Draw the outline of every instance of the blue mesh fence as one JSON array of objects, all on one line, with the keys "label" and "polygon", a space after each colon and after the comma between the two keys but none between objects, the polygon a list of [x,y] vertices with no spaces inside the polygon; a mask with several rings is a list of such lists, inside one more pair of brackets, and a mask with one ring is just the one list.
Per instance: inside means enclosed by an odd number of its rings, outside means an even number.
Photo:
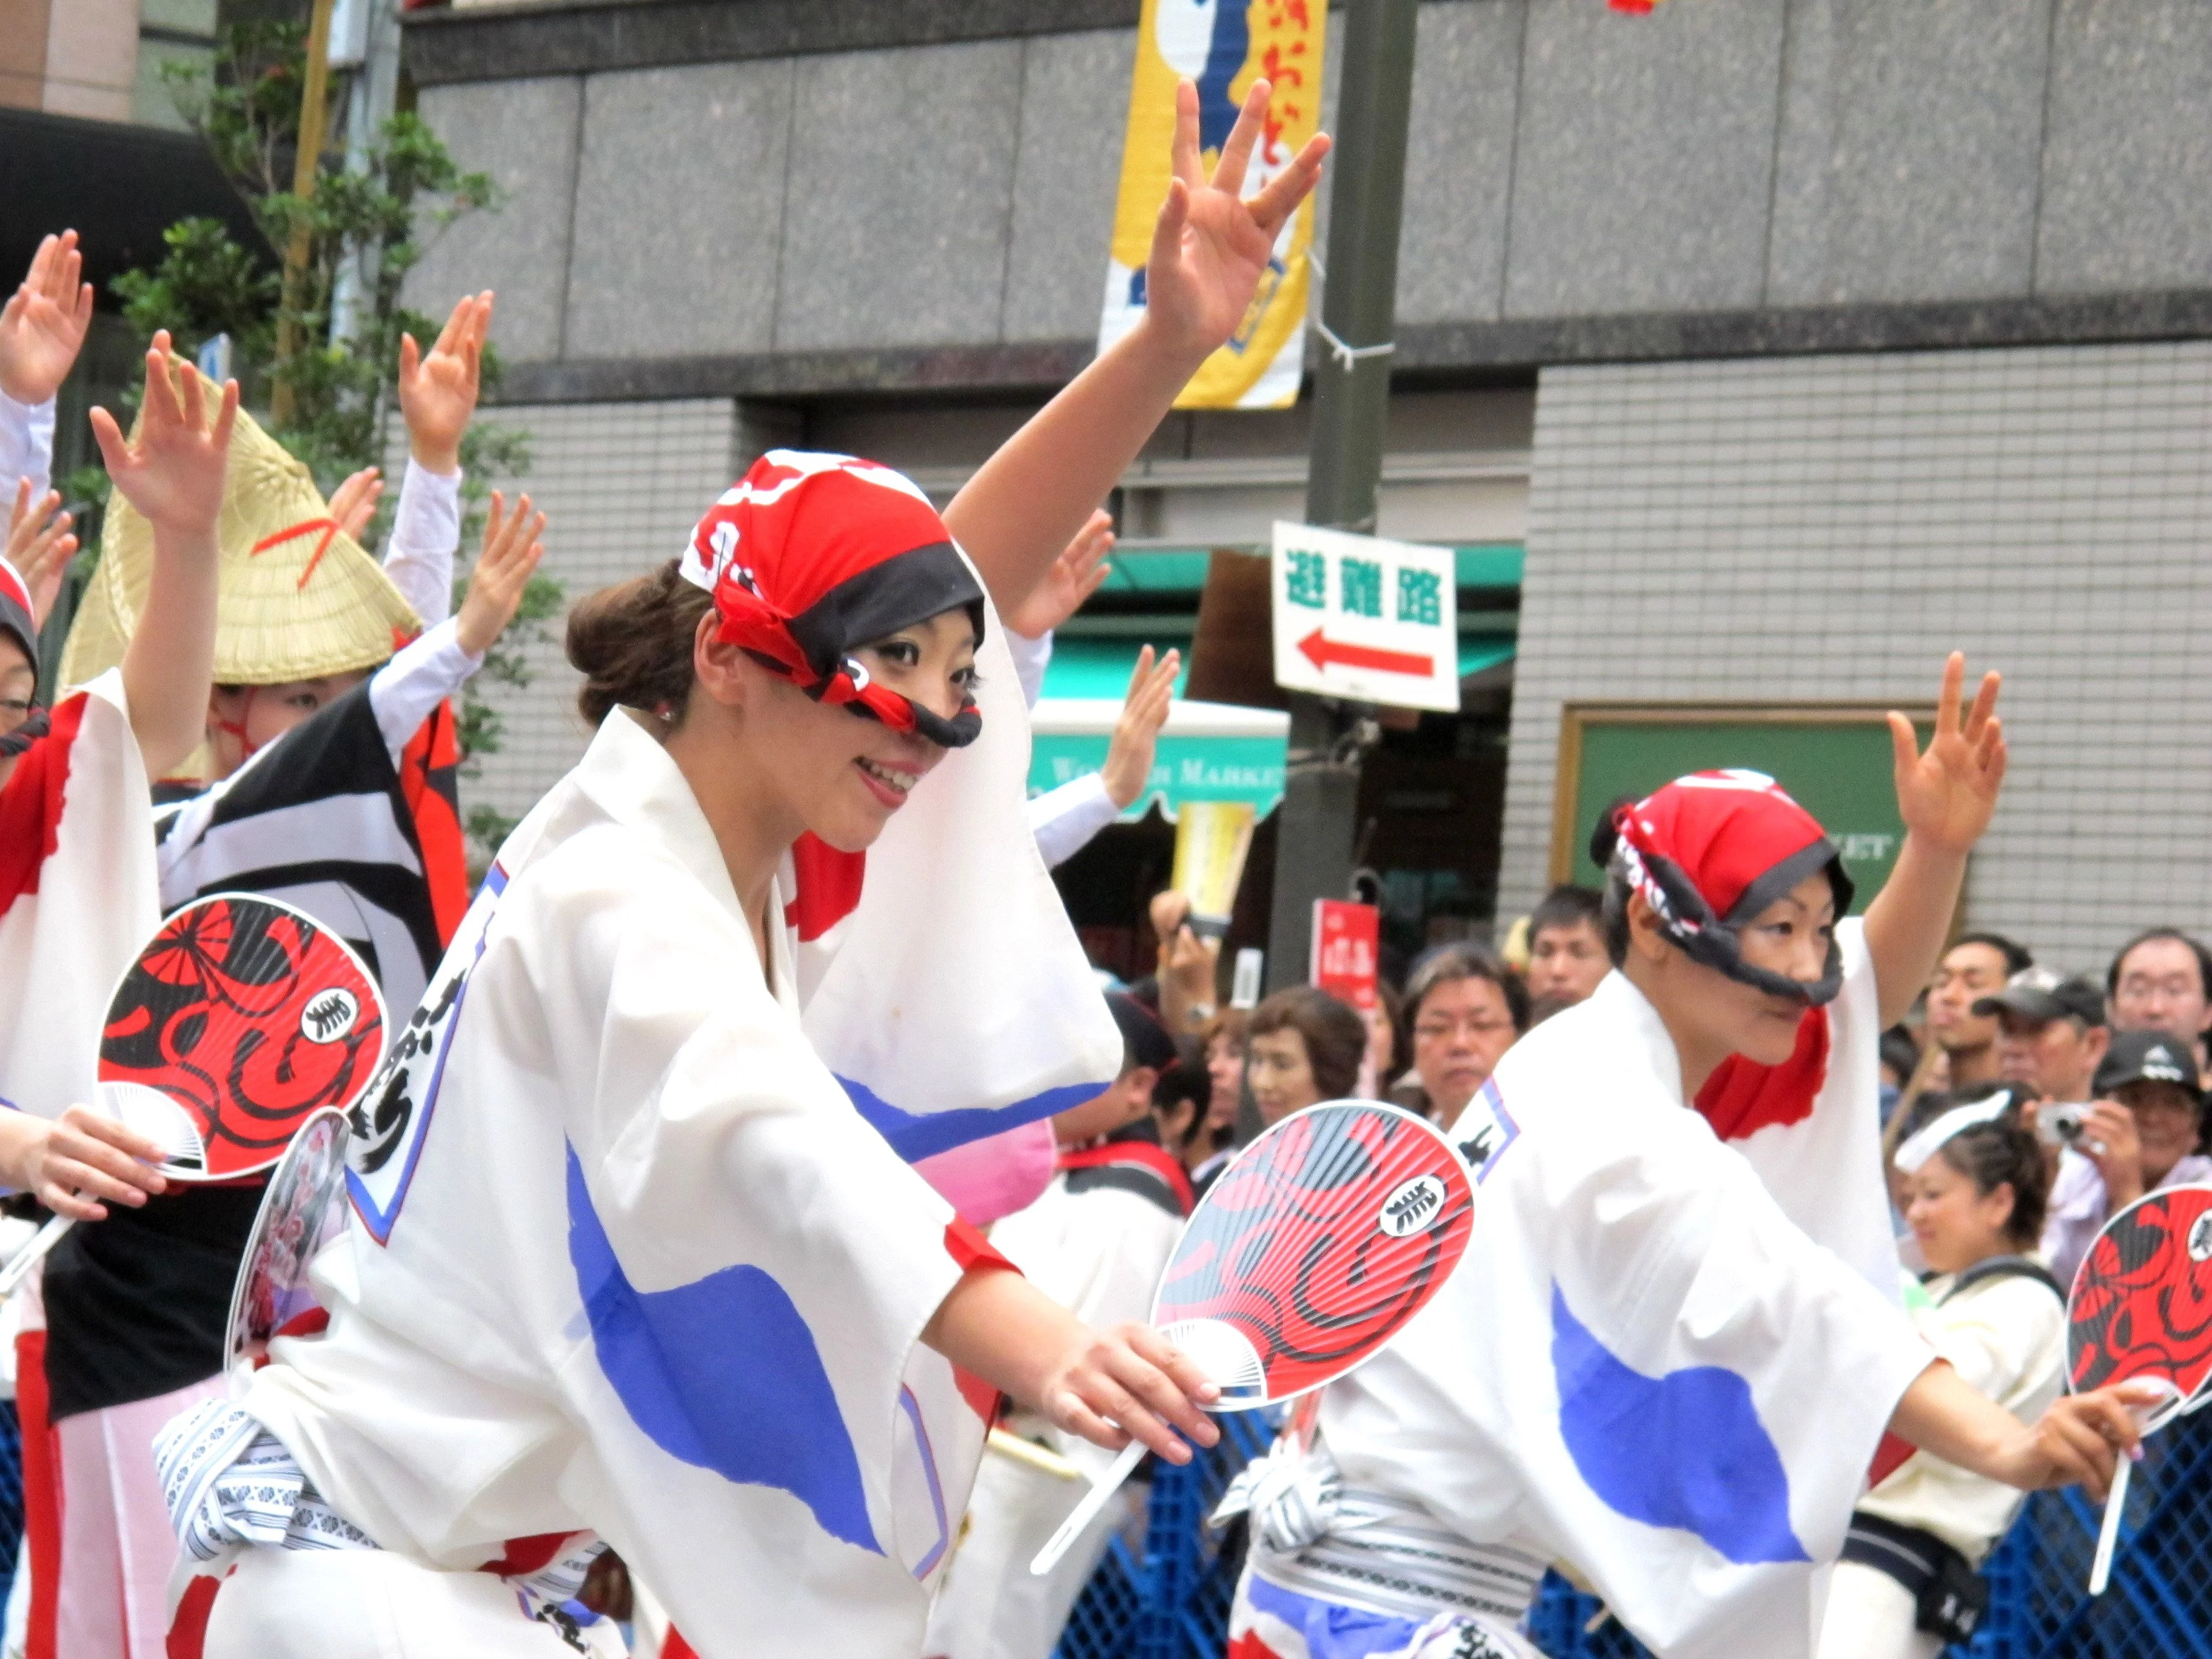
[{"label": "blue mesh fence", "polygon": [[[2212,1413],[2177,1424],[2153,1440],[2132,1478],[2112,1585],[2094,1600],[2085,1590],[2101,1514],[2076,1491],[2036,1495],[1985,1565],[1991,1602],[1972,1644],[1948,1650],[1947,1659],[2212,1659]],[[1055,1652],[1055,1659],[1218,1659],[1224,1650],[1228,1608],[1242,1557],[1242,1527],[1218,1536],[1200,1525],[1236,1470],[1266,1448],[1270,1431],[1257,1413],[1225,1419],[1222,1446],[1180,1469],[1156,1465],[1141,1560],[1117,1538],[1079,1600]],[[1647,1652],[1598,1602],[1555,1575],[1547,1577],[1530,1618],[1530,1637],[1552,1659],[1645,1659]]]},{"label": "blue mesh fence", "polygon": [[11,1401],[0,1401],[0,1585],[5,1585],[12,1577],[22,1534],[24,1520],[20,1431],[15,1404]]}]

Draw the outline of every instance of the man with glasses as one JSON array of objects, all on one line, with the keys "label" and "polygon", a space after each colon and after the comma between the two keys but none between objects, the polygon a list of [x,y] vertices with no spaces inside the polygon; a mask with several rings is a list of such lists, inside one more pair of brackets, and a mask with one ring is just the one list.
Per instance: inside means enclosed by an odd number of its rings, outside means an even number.
[{"label": "man with glasses", "polygon": [[1528,1023],[1527,992],[1498,957],[1481,945],[1462,940],[1437,946],[1415,963],[1407,986],[1408,1022],[1413,1036],[1413,1067],[1427,1099],[1431,1118],[1447,1127],[1455,1121]]},{"label": "man with glasses", "polygon": [[2205,1069],[2206,1030],[2212,1018],[2212,956],[2203,944],[2172,927],[2155,927],[2137,935],[2116,955],[2109,970],[2106,987],[2112,1026],[2117,1030],[2155,1030],[2177,1034],[2191,1043],[2200,1077]]}]

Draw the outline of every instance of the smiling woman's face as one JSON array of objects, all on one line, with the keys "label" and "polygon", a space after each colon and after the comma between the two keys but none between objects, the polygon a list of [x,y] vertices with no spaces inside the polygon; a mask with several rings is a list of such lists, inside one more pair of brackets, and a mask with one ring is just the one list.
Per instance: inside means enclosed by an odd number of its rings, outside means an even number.
[{"label": "smiling woman's face", "polygon": [[[0,635],[0,736],[14,732],[28,719],[36,687],[36,666],[12,635]],[[13,769],[16,757],[0,757],[0,782],[3,782]]]},{"label": "smiling woman's face", "polygon": [[[842,706],[825,703],[714,640],[715,620],[711,611],[701,624],[697,648],[702,689],[734,672],[742,680],[744,763],[772,787],[789,814],[827,844],[849,853],[872,845],[919,782],[946,753],[933,742]],[[975,632],[969,612],[962,607],[901,629],[852,653],[874,682],[949,720],[957,714],[975,685]]]}]

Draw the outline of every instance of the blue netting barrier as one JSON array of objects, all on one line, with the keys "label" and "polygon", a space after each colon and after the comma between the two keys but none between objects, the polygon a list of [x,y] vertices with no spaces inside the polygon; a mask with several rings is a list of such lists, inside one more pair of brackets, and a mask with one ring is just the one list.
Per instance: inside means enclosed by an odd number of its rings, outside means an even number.
[{"label": "blue netting barrier", "polygon": [[[2212,1659],[2212,1413],[2178,1423],[2154,1439],[2133,1475],[2111,1587],[2094,1601],[2085,1590],[2101,1513],[2076,1491],[2037,1494],[1985,1564],[1991,1602],[1972,1644],[1949,1650],[1946,1659]],[[1234,1474],[1266,1447],[1271,1432],[1259,1413],[1223,1418],[1223,1443],[1182,1469],[1156,1464],[1141,1560],[1117,1537],[1078,1602],[1055,1652],[1055,1659],[1219,1659],[1224,1650],[1228,1610],[1243,1553],[1242,1525],[1217,1536],[1200,1524]],[[1554,1574],[1547,1577],[1529,1620],[1530,1638],[1553,1659],[1647,1659],[1647,1652],[1601,1605]]]},{"label": "blue netting barrier", "polygon": [[0,1401],[0,1586],[11,1581],[23,1531],[23,1494],[20,1431],[16,1408],[14,1401]]}]

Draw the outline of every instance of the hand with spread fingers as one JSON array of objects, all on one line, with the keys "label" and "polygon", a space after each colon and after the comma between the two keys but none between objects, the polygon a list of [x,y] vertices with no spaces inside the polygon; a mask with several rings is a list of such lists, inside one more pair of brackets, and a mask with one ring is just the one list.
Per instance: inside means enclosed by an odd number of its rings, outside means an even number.
[{"label": "hand with spread fingers", "polygon": [[21,404],[38,405],[55,398],[82,347],[93,312],[93,287],[81,281],[82,258],[75,229],[42,239],[25,280],[0,310],[0,392]]},{"label": "hand with spread fingers", "polygon": [[429,353],[425,356],[411,334],[401,337],[398,395],[410,436],[411,459],[428,471],[449,476],[459,470],[459,445],[477,406],[480,386],[482,356],[493,311],[495,296],[489,290],[463,297],[455,306]]},{"label": "hand with spread fingers", "polygon": [[1108,794],[1116,806],[1126,810],[1137,800],[1152,773],[1158,737],[1169,716],[1181,662],[1179,652],[1171,649],[1155,665],[1152,646],[1143,647],[1130,680],[1123,710],[1117,720],[1101,775]]},{"label": "hand with spread fingers", "polygon": [[1971,707],[1962,713],[1965,658],[1954,651],[1946,661],[1935,728],[1927,750],[1920,752],[1911,720],[1894,710],[1887,716],[1893,737],[1895,785],[1899,812],[1907,830],[1939,851],[1962,854],[1971,850],[1989,827],[2008,763],[2002,723],[1995,713],[2002,678],[1993,672],[1984,674]]},{"label": "hand with spread fingers", "polygon": [[1185,79],[1178,87],[1170,189],[1159,214],[1147,264],[1145,326],[1200,359],[1228,341],[1249,307],[1282,228],[1317,183],[1331,140],[1317,134],[1248,201],[1243,196],[1255,147],[1262,141],[1273,85],[1265,79],[1254,82],[1210,176],[1205,173],[1200,144],[1200,102],[1195,84]]},{"label": "hand with spread fingers", "polygon": [[62,509],[59,492],[51,491],[34,503],[30,479],[20,480],[12,507],[5,556],[23,580],[30,593],[33,623],[42,626],[57,597],[66,567],[81,544],[71,532],[72,515]]},{"label": "hand with spread fingers", "polygon": [[332,494],[329,502],[331,515],[343,534],[358,541],[373,519],[385,487],[379,468],[372,466],[357,471],[344,480]]},{"label": "hand with spread fingers", "polygon": [[1102,509],[1095,511],[1022,604],[1004,618],[1009,629],[1029,639],[1038,639],[1060,627],[1105,581],[1111,571],[1108,561],[1116,543],[1111,516]]},{"label": "hand with spread fingers", "polygon": [[481,656],[512,622],[521,604],[530,578],[543,558],[544,548],[540,538],[547,519],[542,512],[533,514],[531,496],[520,496],[512,516],[507,516],[504,494],[493,491],[482,550],[457,617],[456,634],[460,646],[472,656]]},{"label": "hand with spread fingers", "polygon": [[1212,1446],[1220,1433],[1201,1407],[1218,1399],[1219,1390],[1196,1364],[1148,1325],[1127,1322],[1101,1332],[1078,1326],[1079,1335],[1047,1370],[1036,1403],[1055,1426],[1109,1449],[1118,1449],[1134,1438],[1174,1463],[1188,1462],[1191,1445]]}]

